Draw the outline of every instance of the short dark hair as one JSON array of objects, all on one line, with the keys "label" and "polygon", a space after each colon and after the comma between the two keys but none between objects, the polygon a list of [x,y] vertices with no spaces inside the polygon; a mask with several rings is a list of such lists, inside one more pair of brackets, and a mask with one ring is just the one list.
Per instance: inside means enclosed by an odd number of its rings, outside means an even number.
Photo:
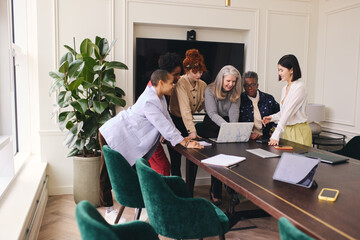
[{"label": "short dark hair", "polygon": [[165,70],[169,72],[170,73],[177,67],[179,66],[181,69],[182,62],[180,57],[178,54],[174,53],[167,52],[166,54],[160,56],[159,59],[158,63],[159,69]]},{"label": "short dark hair", "polygon": [[254,78],[256,83],[258,83],[258,74],[256,72],[250,71],[248,71],[244,73],[242,77],[242,84],[244,85],[246,77],[247,78]]},{"label": "short dark hair", "polygon": [[157,86],[160,80],[165,81],[163,82],[167,82],[169,78],[169,74],[166,70],[159,69],[157,70],[156,70],[152,73],[151,78],[151,83],[153,86]]},{"label": "short dark hair", "polygon": [[[301,78],[301,71],[299,63],[297,59],[294,55],[290,54],[283,56],[278,62],[278,64],[290,70],[292,67],[293,69],[293,77],[292,81],[295,81]],[[279,75],[279,80],[280,82],[281,78]]]}]

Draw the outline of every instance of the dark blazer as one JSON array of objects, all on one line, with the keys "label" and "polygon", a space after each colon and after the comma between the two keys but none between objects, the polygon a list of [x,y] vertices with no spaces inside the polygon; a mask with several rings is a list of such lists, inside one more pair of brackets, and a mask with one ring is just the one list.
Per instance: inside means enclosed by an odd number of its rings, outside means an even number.
[{"label": "dark blazer", "polygon": [[[272,95],[265,93],[264,93],[259,90],[258,89],[260,96],[258,106],[260,113],[262,119],[264,116],[268,116],[278,112],[281,108]],[[241,98],[240,113],[239,122],[253,122],[254,120],[254,114],[252,102],[248,97],[245,91],[241,94]],[[272,122],[266,125],[265,129],[263,126],[263,137],[268,138],[270,137],[270,129],[276,125]]]}]

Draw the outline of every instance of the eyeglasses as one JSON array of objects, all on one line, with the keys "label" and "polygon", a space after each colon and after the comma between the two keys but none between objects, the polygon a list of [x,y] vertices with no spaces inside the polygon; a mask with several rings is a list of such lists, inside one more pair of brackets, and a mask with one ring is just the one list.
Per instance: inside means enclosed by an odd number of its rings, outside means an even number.
[{"label": "eyeglasses", "polygon": [[246,88],[252,87],[253,88],[257,86],[259,84],[255,83],[251,83],[253,84],[244,84],[243,86]]}]

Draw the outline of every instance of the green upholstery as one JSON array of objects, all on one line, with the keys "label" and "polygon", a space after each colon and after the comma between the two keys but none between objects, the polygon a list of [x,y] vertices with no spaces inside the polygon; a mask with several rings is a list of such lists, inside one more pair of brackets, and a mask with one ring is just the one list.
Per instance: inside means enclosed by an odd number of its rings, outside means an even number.
[{"label": "green upholstery", "polygon": [[281,217],[278,222],[280,235],[281,240],[312,240],[314,239],[310,237],[295,227],[287,218],[283,217]]},{"label": "green upholstery", "polygon": [[333,152],[335,153],[349,157],[360,160],[360,136],[355,136],[340,150]]},{"label": "green upholstery", "polygon": [[219,235],[222,237],[228,230],[228,218],[220,209],[205,199],[201,198],[191,198],[186,185],[180,177],[174,176],[169,177],[163,176],[157,173],[151,168],[146,160],[139,158],[136,163],[136,167],[145,204],[150,224],[153,226],[156,232],[168,238],[187,239],[201,238]]},{"label": "green upholstery", "polygon": [[139,182],[138,177],[136,172],[130,165],[127,161],[120,153],[116,151],[111,149],[108,145],[103,145],[103,153],[109,176],[110,180],[113,190],[116,201],[123,206],[134,208],[144,208],[144,204],[142,196]]},{"label": "green upholstery", "polygon": [[87,201],[80,201],[76,207],[76,217],[81,236],[82,239],[91,240],[102,240],[100,239],[109,240],[120,240],[122,239],[126,240],[130,239],[137,240],[157,240],[159,239],[157,234],[154,230],[148,223],[141,221],[136,221],[128,222],[123,224],[115,225],[109,225],[104,219],[93,205]]}]

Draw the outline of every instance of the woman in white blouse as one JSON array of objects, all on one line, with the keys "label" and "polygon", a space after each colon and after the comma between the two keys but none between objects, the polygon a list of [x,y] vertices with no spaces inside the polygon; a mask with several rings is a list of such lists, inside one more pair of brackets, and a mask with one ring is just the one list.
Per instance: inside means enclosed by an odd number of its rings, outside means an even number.
[{"label": "woman in white blouse", "polygon": [[306,99],[307,93],[303,82],[300,80],[301,76],[301,70],[297,58],[293,55],[289,54],[282,57],[278,63],[278,67],[279,81],[287,82],[287,85],[283,87],[281,96],[280,109],[278,113],[269,116],[265,116],[262,121],[265,127],[266,123],[278,121],[278,124],[269,141],[269,145],[279,145],[279,140],[280,136],[286,140],[309,146],[312,146],[312,135],[311,130],[307,122],[308,117],[306,111],[306,107],[307,103]]}]

